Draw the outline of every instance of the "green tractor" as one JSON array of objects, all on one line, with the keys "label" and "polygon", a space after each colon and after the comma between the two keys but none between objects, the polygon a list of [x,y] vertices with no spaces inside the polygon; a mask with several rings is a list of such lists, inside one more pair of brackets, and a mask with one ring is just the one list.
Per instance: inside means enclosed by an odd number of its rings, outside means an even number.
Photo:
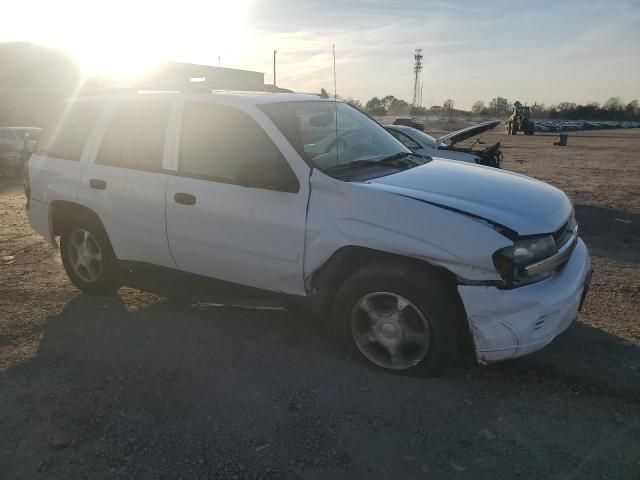
[{"label": "green tractor", "polygon": [[513,111],[509,119],[506,123],[507,130],[507,134],[511,135],[515,135],[520,131],[524,132],[525,135],[534,135],[534,124],[533,117],[534,109],[535,108],[523,105],[520,102],[516,101],[513,106]]}]

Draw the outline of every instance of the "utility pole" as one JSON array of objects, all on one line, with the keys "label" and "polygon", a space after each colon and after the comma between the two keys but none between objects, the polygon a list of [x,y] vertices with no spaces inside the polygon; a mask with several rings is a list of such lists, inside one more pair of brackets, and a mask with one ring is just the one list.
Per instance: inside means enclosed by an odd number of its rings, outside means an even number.
[{"label": "utility pole", "polygon": [[422,70],[423,66],[422,62],[423,58],[422,49],[416,47],[414,57],[414,76],[415,74],[414,81],[413,97],[412,106],[418,106],[418,100],[421,94],[420,91],[421,90],[420,83],[420,74]]},{"label": "utility pole", "polygon": [[221,67],[221,58],[222,57],[218,56],[218,67]]},{"label": "utility pole", "polygon": [[277,50],[274,49],[273,52],[273,80],[274,88],[276,85],[276,58]]}]

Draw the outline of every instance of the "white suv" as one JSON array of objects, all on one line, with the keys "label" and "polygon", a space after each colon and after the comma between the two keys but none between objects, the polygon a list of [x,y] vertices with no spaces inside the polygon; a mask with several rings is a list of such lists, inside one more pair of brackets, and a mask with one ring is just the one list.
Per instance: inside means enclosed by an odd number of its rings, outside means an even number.
[{"label": "white suv", "polygon": [[346,104],[310,95],[215,92],[201,94],[148,92],[75,98],[66,102],[57,120],[43,134],[37,151],[29,161],[27,183],[28,215],[33,228],[55,246],[58,235],[64,266],[72,282],[84,292],[111,292],[123,283],[122,267],[153,265],[168,273],[192,274],[217,279],[221,283],[305,299],[328,318],[353,352],[386,369],[432,375],[446,368],[464,340],[471,339],[480,363],[522,356],[546,345],[572,322],[584,296],[591,271],[588,251],[578,235],[571,202],[563,192],[543,182],[492,168],[415,155],[367,116]]}]

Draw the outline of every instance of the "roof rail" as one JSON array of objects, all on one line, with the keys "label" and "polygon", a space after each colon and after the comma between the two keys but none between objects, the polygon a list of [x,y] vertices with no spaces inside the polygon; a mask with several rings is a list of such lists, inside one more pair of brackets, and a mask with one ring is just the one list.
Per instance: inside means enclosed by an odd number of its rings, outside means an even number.
[{"label": "roof rail", "polygon": [[264,92],[273,93],[295,93],[291,90],[282,88],[271,85],[260,85],[238,82],[202,81],[187,81],[183,82],[173,82],[146,84],[88,84],[83,87],[77,95],[82,96],[104,94],[135,93],[142,91],[172,91],[184,93],[208,93],[213,90],[232,91]]}]

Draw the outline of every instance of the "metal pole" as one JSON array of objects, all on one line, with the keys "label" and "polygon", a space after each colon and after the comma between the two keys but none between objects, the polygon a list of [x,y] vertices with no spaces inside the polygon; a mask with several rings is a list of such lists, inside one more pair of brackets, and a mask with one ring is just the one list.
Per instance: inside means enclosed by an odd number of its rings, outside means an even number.
[{"label": "metal pole", "polygon": [[273,52],[273,80],[274,88],[276,85],[276,58],[277,50],[274,49]]}]

